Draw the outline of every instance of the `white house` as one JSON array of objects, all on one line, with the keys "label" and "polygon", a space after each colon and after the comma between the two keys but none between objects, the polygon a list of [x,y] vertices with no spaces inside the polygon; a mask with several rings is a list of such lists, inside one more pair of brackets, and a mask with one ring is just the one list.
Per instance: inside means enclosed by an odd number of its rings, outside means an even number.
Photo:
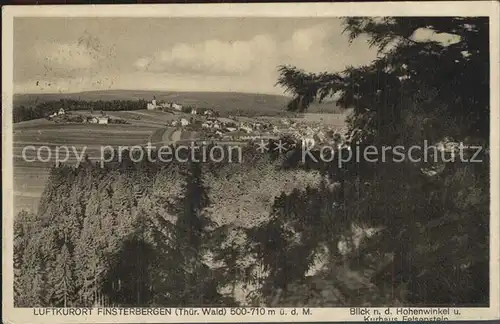
[{"label": "white house", "polygon": [[109,117],[105,116],[103,117],[99,117],[98,120],[98,124],[108,124],[109,122]]},{"label": "white house", "polygon": [[176,110],[181,111],[182,109],[182,105],[174,103],[171,104],[171,108],[172,108]]},{"label": "white house", "polygon": [[60,108],[58,114],[59,115],[64,115],[65,114],[65,110],[62,108]]},{"label": "white house", "polygon": [[191,114],[196,115],[197,113],[197,111],[194,107],[191,111]]},{"label": "white house", "polygon": [[96,124],[99,123],[99,119],[96,117],[93,116],[89,118],[88,121],[90,123]]},{"label": "white house", "polygon": [[162,110],[166,108],[171,108],[171,104],[170,103],[166,103],[160,102],[161,103],[157,103],[156,109]]},{"label": "white house", "polygon": [[207,110],[205,110],[204,113],[205,116],[212,116],[213,115],[213,111],[209,109]]},{"label": "white house", "polygon": [[242,130],[246,132],[246,133],[250,133],[254,130],[252,128],[245,125],[244,125],[240,127],[240,130]]},{"label": "white house", "polygon": [[187,119],[183,118],[182,118],[180,122],[182,126],[186,126],[189,125],[189,121]]},{"label": "white house", "polygon": [[157,102],[155,98],[151,101],[152,102],[147,104],[147,109],[150,110],[154,110],[158,108],[157,106]]},{"label": "white house", "polygon": [[153,99],[150,104],[149,102],[147,105],[147,109],[149,110],[153,110],[157,109],[157,104],[156,99]]},{"label": "white house", "polygon": [[252,135],[244,135],[246,136],[241,136],[240,139],[247,140],[255,140],[259,137],[258,136]]}]

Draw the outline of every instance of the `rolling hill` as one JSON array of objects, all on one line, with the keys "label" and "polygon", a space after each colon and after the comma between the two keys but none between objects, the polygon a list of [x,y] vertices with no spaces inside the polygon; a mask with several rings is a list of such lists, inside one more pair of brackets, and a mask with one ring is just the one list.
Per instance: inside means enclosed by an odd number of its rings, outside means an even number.
[{"label": "rolling hill", "polygon": [[[276,95],[247,93],[229,92],[182,92],[160,91],[134,90],[106,90],[104,91],[91,91],[76,93],[25,94],[14,94],[14,107],[21,105],[30,105],[42,102],[64,99],[71,99],[87,101],[101,100],[105,101],[114,100],[137,100],[141,99],[150,100],[154,97],[158,100],[172,101],[185,105],[189,105],[217,110],[222,113],[225,112],[235,114],[242,112],[255,111],[256,114],[265,114],[267,115],[284,114],[286,105],[291,97]],[[309,112],[333,113],[338,111],[338,107],[333,103],[315,103],[311,108]]]}]

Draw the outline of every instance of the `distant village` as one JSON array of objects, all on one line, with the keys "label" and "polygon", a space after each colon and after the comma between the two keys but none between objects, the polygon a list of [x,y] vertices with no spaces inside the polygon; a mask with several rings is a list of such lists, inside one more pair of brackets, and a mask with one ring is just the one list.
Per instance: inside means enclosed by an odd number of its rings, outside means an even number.
[{"label": "distant village", "polygon": [[[160,111],[173,113],[175,117],[164,126],[177,127],[190,131],[200,132],[205,139],[223,141],[250,141],[264,139],[276,139],[283,136],[289,136],[298,141],[313,141],[317,143],[325,143],[335,141],[340,137],[344,137],[346,129],[336,129],[321,123],[313,123],[296,119],[282,118],[269,119],[257,117],[253,118],[247,117],[220,117],[218,113],[211,109],[191,107],[174,102],[168,102],[158,101],[154,98],[146,104],[147,111]],[[77,114],[67,114],[65,110],[61,108],[47,118],[56,122],[71,122],[93,124],[126,124],[130,122],[117,118],[111,118],[103,111],[96,115],[92,110],[88,116]]]},{"label": "distant village", "polygon": [[147,103],[147,110],[159,110],[163,111],[182,112],[187,113],[193,115],[198,115],[211,116],[215,114],[213,110],[209,109],[198,109],[194,107],[186,107],[181,104],[176,103],[172,102],[161,102],[154,99],[152,101]]},{"label": "distant village", "polygon": [[181,112],[183,108],[184,107],[180,104],[175,103],[171,102],[159,102],[158,103],[156,99],[154,99],[149,103],[147,103],[147,109],[150,110],[158,110],[173,109],[178,111]]},{"label": "distant village", "polygon": [[[235,141],[279,138],[280,136],[287,135],[300,141],[309,141],[314,140],[315,143],[322,143],[336,141],[345,134],[346,129],[339,129],[327,128],[322,124],[312,125],[310,123],[295,121],[285,118],[278,119],[271,122],[260,120],[257,118],[245,118],[246,120],[236,117],[218,117],[216,113],[210,109],[201,109],[185,107],[180,104],[172,102],[158,102],[155,98],[147,104],[147,110],[156,110],[180,112],[186,113],[171,121],[169,126],[186,128],[186,130],[201,131],[209,139],[228,141]],[[186,114],[192,115],[189,118]]]}]

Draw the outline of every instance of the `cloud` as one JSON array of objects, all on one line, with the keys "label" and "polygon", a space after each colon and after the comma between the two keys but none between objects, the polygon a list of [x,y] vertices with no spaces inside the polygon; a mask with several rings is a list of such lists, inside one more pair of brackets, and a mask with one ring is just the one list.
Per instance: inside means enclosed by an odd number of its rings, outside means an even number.
[{"label": "cloud", "polygon": [[332,34],[332,27],[327,24],[319,24],[308,28],[298,29],[291,35],[290,39],[284,42],[282,56],[280,60],[284,64],[294,65],[305,70],[313,72],[327,68],[329,66],[328,57],[336,54],[328,40],[328,36]]},{"label": "cloud", "polygon": [[299,29],[295,31],[292,35],[290,40],[288,44],[287,44],[290,50],[297,55],[308,53],[309,54],[323,52],[328,45],[327,40],[332,31],[332,26],[329,24],[320,24],[307,28]]},{"label": "cloud", "polygon": [[328,70],[339,71],[344,69],[346,65],[366,64],[376,56],[375,50],[369,50],[364,40],[357,41],[350,47],[346,37],[339,36],[342,30],[340,25],[329,23],[323,23],[293,31],[287,38],[278,39],[271,34],[264,34],[258,35],[249,40],[225,41],[214,39],[195,44],[179,43],[146,57],[142,57],[134,62],[134,67],[140,71],[156,73],[198,75],[227,75],[252,76],[262,82],[266,82],[273,86],[277,77],[276,72],[276,66],[284,64],[290,64],[308,71],[316,72]]},{"label": "cloud", "polygon": [[322,23],[306,28],[296,30],[292,35],[289,40],[285,41],[283,45],[284,50],[279,64],[289,64],[311,72],[340,71],[351,65],[355,66],[367,64],[377,56],[376,49],[370,48],[367,44],[367,40],[363,35],[349,43],[348,38],[342,35],[343,28],[340,23],[336,24],[328,23]]},{"label": "cloud", "polygon": [[411,39],[417,42],[425,42],[434,41],[440,43],[445,46],[448,46],[457,43],[461,41],[461,37],[457,35],[446,33],[437,33],[430,29],[426,28],[420,28],[415,31],[411,37]]},{"label": "cloud", "polygon": [[275,55],[276,49],[275,41],[269,35],[258,35],[247,41],[222,41],[214,39],[195,44],[179,43],[168,49],[160,51],[153,55],[148,57],[143,57],[137,60],[134,65],[139,70],[151,72],[184,73],[191,74],[205,73],[211,75],[222,75],[241,74],[251,71],[259,61]]},{"label": "cloud", "polygon": [[33,47],[37,51],[28,54],[23,61],[17,61],[16,66],[18,88],[19,92],[38,92],[75,91],[118,88],[129,89],[161,89],[217,91],[242,91],[272,93],[281,93],[281,89],[275,87],[278,76],[277,65],[289,64],[310,72],[340,71],[349,65],[368,64],[376,55],[375,50],[369,49],[365,40],[361,39],[350,45],[346,36],[341,36],[342,26],[334,20],[293,30],[285,29],[275,32],[271,28],[252,37],[228,39],[214,36],[202,41],[189,41],[187,37],[177,37],[180,41],[172,42],[170,46],[161,45],[161,39],[151,37],[145,45],[135,48],[132,37],[108,40],[102,35],[103,42],[89,34],[72,41],[55,41],[48,38],[46,42],[36,41]]}]

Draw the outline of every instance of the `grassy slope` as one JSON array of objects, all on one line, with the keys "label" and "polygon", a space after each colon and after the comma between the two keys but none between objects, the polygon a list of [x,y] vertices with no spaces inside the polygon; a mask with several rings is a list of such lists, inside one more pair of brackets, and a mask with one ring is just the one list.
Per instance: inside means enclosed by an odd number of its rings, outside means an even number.
[{"label": "grassy slope", "polygon": [[[59,124],[43,119],[37,119],[15,124],[13,134],[14,180],[15,212],[23,209],[36,210],[41,195],[47,180],[49,169],[55,161],[56,147],[64,145],[70,150],[67,163],[74,164],[77,160],[74,150],[80,155],[87,154],[91,158],[97,158],[101,156],[101,146],[109,145],[115,147],[121,146],[145,145],[152,134],[158,127],[162,127],[162,124],[145,123],[144,125],[116,125],[76,124]],[[26,162],[22,155],[23,147],[34,145],[37,149],[43,146],[48,146],[51,150],[50,162]],[[36,153],[31,148],[26,154],[26,158],[30,160],[36,158]],[[45,160],[49,158],[47,149],[40,150],[39,158]],[[60,148],[59,152],[62,160],[66,155],[66,151]]]}]

